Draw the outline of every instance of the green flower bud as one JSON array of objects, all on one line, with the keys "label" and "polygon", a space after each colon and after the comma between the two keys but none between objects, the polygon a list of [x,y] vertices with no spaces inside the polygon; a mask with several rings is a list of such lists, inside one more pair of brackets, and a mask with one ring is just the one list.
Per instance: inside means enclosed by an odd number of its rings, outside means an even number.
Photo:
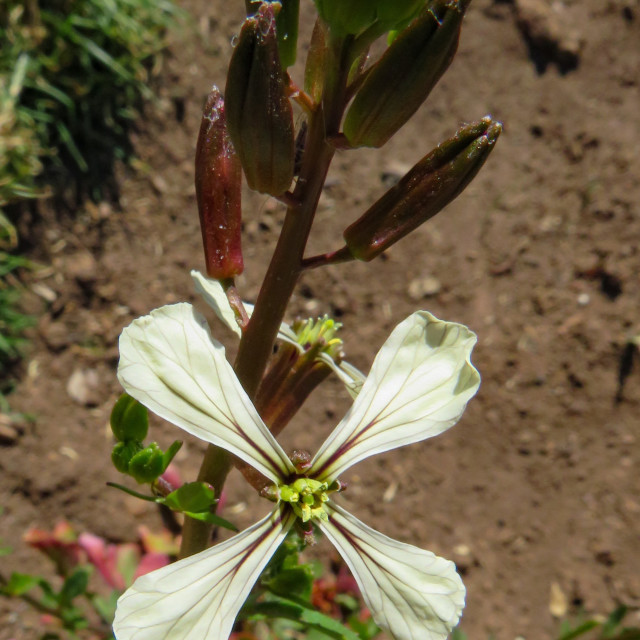
[{"label": "green flower bud", "polygon": [[127,474],[129,471],[129,465],[132,458],[143,449],[143,445],[140,441],[133,440],[132,440],[118,442],[113,449],[111,455],[112,462],[115,468],[121,473]]},{"label": "green flower bud", "polygon": [[325,21],[336,35],[341,36],[349,34],[357,35],[373,25],[378,33],[384,33],[401,25],[413,15],[419,8],[425,4],[425,0],[314,0],[320,17]]},{"label": "green flower bud", "polygon": [[355,222],[346,229],[343,234],[348,249],[355,258],[365,261],[371,260],[437,213],[462,192],[483,165],[492,149],[503,127],[488,116],[480,121],[461,128],[455,136],[441,144],[418,163],[394,186],[375,203]]},{"label": "green flower bud", "polygon": [[143,441],[147,435],[148,429],[148,412],[146,408],[136,400],[124,392],[120,397],[115,404],[111,412],[110,419],[110,423],[113,434],[118,441],[125,441],[132,440]]},{"label": "green flower bud", "polygon": [[350,144],[355,147],[362,146],[379,147],[386,143],[410,118],[422,104],[450,64],[456,51],[463,17],[468,0],[432,0],[427,9],[399,34],[365,78],[345,116],[343,131]]},{"label": "green flower bud", "polygon": [[140,484],[152,482],[158,478],[164,471],[164,453],[156,443],[152,443],[131,457],[129,462],[128,473]]},{"label": "green flower bud", "polygon": [[354,34],[358,34],[372,24],[376,18],[376,3],[372,0],[315,0],[316,7],[319,15],[329,26],[336,35]]},{"label": "green flower bud", "polygon": [[[294,64],[296,59],[298,34],[299,14],[299,0],[267,0],[275,5],[276,21],[276,27],[281,64],[285,68]],[[253,16],[259,9],[264,0],[245,0],[245,4],[247,16]]]},{"label": "green flower bud", "polygon": [[241,246],[241,165],[227,131],[224,102],[220,91],[214,86],[206,101],[196,149],[195,170],[195,187],[204,247],[207,276],[216,279],[231,278],[241,273],[244,267]]},{"label": "green flower bud", "polygon": [[290,187],[294,170],[295,144],[292,108],[287,96],[288,81],[280,63],[276,30],[275,9],[270,3],[263,3],[254,16],[247,18],[242,28],[230,62],[225,95],[227,122],[230,135],[241,162],[249,188],[276,196],[282,194]]},{"label": "green flower bud", "polygon": [[290,487],[286,485],[279,487],[279,495],[281,500],[287,502],[293,503],[299,501],[299,492],[295,491]]},{"label": "green flower bud", "polygon": [[280,60],[284,68],[291,66],[296,62],[298,34],[299,16],[299,0],[279,0],[282,7],[277,15],[276,21]]}]

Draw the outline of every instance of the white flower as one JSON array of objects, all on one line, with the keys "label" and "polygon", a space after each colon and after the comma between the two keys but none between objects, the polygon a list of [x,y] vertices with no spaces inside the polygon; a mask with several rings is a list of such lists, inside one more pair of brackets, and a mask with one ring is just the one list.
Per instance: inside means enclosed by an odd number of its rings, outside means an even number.
[{"label": "white flower", "polygon": [[391,539],[371,529],[333,502],[330,496],[339,475],[363,458],[437,435],[456,423],[479,384],[479,376],[469,359],[476,337],[464,326],[439,320],[424,311],[415,313],[398,325],[381,349],[354,404],[317,453],[302,478],[261,419],[224,356],[224,347],[212,338],[204,318],[186,303],[161,308],[127,326],[120,339],[119,379],[126,391],[154,412],[188,432],[239,457],[276,483],[279,501],[272,513],[245,531],[212,548],[141,577],[119,598],[114,625],[117,640],[227,640],[238,612],[267,563],[296,520],[313,518],[350,567],[375,621],[396,640],[442,640],[457,623],[464,605],[465,589],[453,563],[421,549]]},{"label": "white flower", "polygon": [[[235,315],[229,304],[227,296],[219,281],[205,277],[198,271],[192,269],[191,274],[196,290],[204,300],[215,312],[219,320],[239,338],[242,336],[242,332],[236,321]],[[337,365],[333,358],[325,352],[320,352],[317,358],[325,363],[343,383],[354,400],[363,385],[365,377],[357,368],[343,360]],[[286,323],[281,323],[277,338],[282,341],[292,345],[302,354],[305,350],[304,346],[299,342],[296,332]],[[250,318],[253,311],[253,305],[245,302],[244,306]]]}]

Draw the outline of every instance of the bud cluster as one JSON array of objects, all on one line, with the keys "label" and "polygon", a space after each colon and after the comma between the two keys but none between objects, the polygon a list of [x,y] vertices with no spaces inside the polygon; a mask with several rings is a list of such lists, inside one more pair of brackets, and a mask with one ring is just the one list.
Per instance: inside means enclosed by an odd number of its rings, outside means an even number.
[{"label": "bud cluster", "polygon": [[172,459],[180,448],[181,442],[175,441],[166,452],[161,449],[155,441],[145,446],[142,441],[147,437],[148,427],[148,413],[146,408],[136,400],[125,393],[118,399],[111,412],[110,423],[113,434],[118,441],[112,451],[111,457],[115,468],[120,472],[131,476],[140,484],[153,483],[165,472]]}]

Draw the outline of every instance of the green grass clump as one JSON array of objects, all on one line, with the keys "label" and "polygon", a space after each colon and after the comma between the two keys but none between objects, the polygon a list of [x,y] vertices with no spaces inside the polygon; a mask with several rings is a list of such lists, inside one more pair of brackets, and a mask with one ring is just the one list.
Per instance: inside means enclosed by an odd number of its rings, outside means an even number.
[{"label": "green grass clump", "polygon": [[0,251],[0,400],[7,387],[6,375],[8,367],[22,355],[22,350],[26,343],[23,333],[26,328],[34,324],[34,318],[21,312],[16,306],[20,295],[19,289],[8,282],[7,277],[10,273],[21,267],[30,267],[29,262],[24,258]]},{"label": "green grass clump", "polygon": [[183,13],[169,0],[1,0],[0,5],[0,187],[0,387],[6,366],[19,354],[22,330],[29,321],[15,309],[19,290],[7,282],[6,275],[22,266],[21,259],[9,253],[18,247],[16,223],[22,201],[52,194],[79,202],[86,197],[97,200],[106,196],[117,196],[114,174],[116,160],[129,160],[133,152],[129,134],[145,103],[153,95],[148,83],[159,68],[169,28]]},{"label": "green grass clump", "polygon": [[38,184],[53,183],[57,191],[80,185],[82,194],[98,199],[109,189],[115,159],[126,160],[132,153],[129,132],[145,101],[152,96],[149,82],[161,59],[160,54],[165,47],[167,30],[180,13],[171,0],[4,0],[0,13],[0,87],[3,113],[0,125],[6,121],[12,132],[12,159],[0,166],[0,184],[14,184],[12,193],[5,187],[1,203],[37,194],[36,183],[32,178],[40,173]]}]

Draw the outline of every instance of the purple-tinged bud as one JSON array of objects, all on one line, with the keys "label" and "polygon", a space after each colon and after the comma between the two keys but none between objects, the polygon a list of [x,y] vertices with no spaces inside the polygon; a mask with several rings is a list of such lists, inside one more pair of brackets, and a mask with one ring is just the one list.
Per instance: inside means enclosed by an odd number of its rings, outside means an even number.
[{"label": "purple-tinged bud", "polygon": [[381,147],[406,123],[426,99],[453,59],[457,48],[462,21],[468,0],[432,0],[424,11],[401,32],[370,71],[358,91],[345,117],[343,131],[351,146]]},{"label": "purple-tinged bud", "polygon": [[307,546],[312,547],[317,543],[315,536],[313,527],[311,521],[304,522],[298,517],[295,522],[294,526],[298,535],[306,547]]},{"label": "purple-tinged bud", "polygon": [[310,454],[306,451],[302,450],[294,450],[290,456],[290,459],[298,473],[302,473],[309,469],[311,465],[311,458]]},{"label": "purple-tinged bud", "polygon": [[205,256],[206,270],[208,277],[216,279],[231,278],[242,273],[244,267],[241,246],[241,167],[226,127],[224,102],[220,91],[214,86],[206,101],[196,149],[195,172],[195,184]]},{"label": "purple-tinged bud", "polygon": [[288,80],[280,62],[277,39],[275,10],[271,3],[263,3],[255,15],[247,18],[241,30],[230,63],[225,92],[227,121],[230,135],[241,162],[249,187],[260,192],[276,196],[283,194],[291,186],[294,170],[294,130],[292,106],[287,96]]},{"label": "purple-tinged bud", "polygon": [[314,26],[307,55],[305,68],[304,83],[305,91],[311,98],[314,104],[319,104],[322,98],[325,76],[325,67],[329,62],[329,58],[331,54],[328,43],[329,36],[326,24],[321,20],[317,20]]},{"label": "purple-tinged bud", "polygon": [[454,137],[442,143],[419,162],[393,187],[376,202],[355,222],[346,229],[343,235],[348,249],[355,258],[365,261],[371,260],[437,213],[461,193],[477,173],[493,148],[503,126],[488,116],[479,121],[461,128]]}]

